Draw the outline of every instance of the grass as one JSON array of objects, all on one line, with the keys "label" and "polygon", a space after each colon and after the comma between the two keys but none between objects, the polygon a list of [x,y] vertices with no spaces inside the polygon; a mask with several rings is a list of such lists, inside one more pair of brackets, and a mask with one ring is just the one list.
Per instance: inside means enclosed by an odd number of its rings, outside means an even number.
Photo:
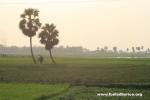
[{"label": "grass", "polygon": [[[32,99],[39,100],[96,100],[149,100],[150,95],[150,89],[149,91],[150,83],[150,58],[128,58],[130,59],[124,58],[62,58],[55,58],[58,64],[54,65],[49,62],[49,58],[44,58],[44,64],[38,64],[34,65],[30,57],[25,57],[16,56],[12,57],[0,57],[0,100],[34,100]],[[141,98],[142,97],[97,97],[96,94],[102,92],[131,92],[131,93],[141,92],[145,95]],[[65,85],[65,83],[72,85],[68,92],[64,92],[69,88],[69,85]],[[55,85],[47,85],[49,84],[57,84]]]},{"label": "grass", "polygon": [[[56,62],[59,64],[94,64],[94,65],[98,64],[98,65],[100,64],[111,65],[109,64],[113,65],[111,64],[115,65],[113,64],[120,65],[130,65],[128,64],[132,65],[130,64],[135,65],[144,65],[142,64],[150,65],[150,58],[93,58],[89,57],[85,58],[78,57],[80,58],[74,57],[55,57]],[[26,65],[29,64],[33,64],[32,58],[27,56],[7,56],[5,57],[0,57],[0,64],[12,64],[10,65],[15,64],[15,65],[22,64]],[[50,64],[52,63],[49,57],[45,57],[44,60],[44,64]]]},{"label": "grass", "polygon": [[32,84],[5,84],[3,82],[3,85],[1,82],[0,87],[0,100],[45,100],[44,97],[46,98],[46,97],[48,98],[52,96],[60,93],[68,89],[69,87],[69,85],[67,84],[50,85]]},{"label": "grass", "polygon": [[[68,92],[62,94],[56,97],[49,99],[47,100],[150,100],[150,90],[137,89],[133,88],[114,88],[98,87],[90,87],[80,86],[76,86],[71,88],[70,88]],[[143,96],[142,97],[138,96],[131,96],[133,97],[129,96],[124,97],[122,96],[119,97],[115,96],[110,97],[108,96],[97,96],[97,93],[135,93],[133,94],[138,93],[142,93]]]},{"label": "grass", "polygon": [[55,60],[59,63],[57,65],[49,64],[48,63],[49,59],[45,59],[45,63],[41,65],[37,64],[37,65],[32,64],[32,60],[26,57],[23,58],[19,57],[3,57],[5,58],[0,58],[0,82],[15,82],[36,83],[69,83],[73,85],[92,85],[113,84],[149,84],[150,82],[150,72],[149,74],[150,66],[150,59],[145,58],[133,59],[117,59],[113,58],[109,59],[89,58],[58,58]]}]

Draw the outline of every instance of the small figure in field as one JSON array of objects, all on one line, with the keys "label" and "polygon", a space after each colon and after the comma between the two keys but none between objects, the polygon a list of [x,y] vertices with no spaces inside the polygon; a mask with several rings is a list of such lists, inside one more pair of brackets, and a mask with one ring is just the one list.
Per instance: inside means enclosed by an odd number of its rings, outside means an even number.
[{"label": "small figure in field", "polygon": [[42,64],[43,62],[43,58],[44,57],[40,56],[38,58],[39,63]]}]

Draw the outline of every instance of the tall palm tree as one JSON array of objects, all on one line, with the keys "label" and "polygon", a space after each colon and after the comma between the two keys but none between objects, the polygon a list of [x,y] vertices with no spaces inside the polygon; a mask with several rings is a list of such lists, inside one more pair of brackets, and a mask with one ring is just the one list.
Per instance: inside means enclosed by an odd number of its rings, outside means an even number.
[{"label": "tall palm tree", "polygon": [[113,48],[114,53],[117,53],[117,47],[115,45]]},{"label": "tall palm tree", "polygon": [[36,64],[36,61],[33,53],[32,46],[32,37],[36,35],[36,33],[41,26],[41,24],[38,17],[39,15],[39,11],[36,9],[28,8],[27,10],[26,8],[23,14],[21,14],[21,18],[22,18],[19,24],[19,28],[21,29],[22,33],[30,38],[30,45],[31,53],[34,64]]},{"label": "tall palm tree", "polygon": [[50,24],[44,24],[46,25],[42,27],[42,30],[39,34],[40,42],[45,45],[45,49],[49,51],[50,57],[53,63],[53,64],[57,64],[56,63],[52,55],[52,48],[56,45],[57,45],[59,41],[57,37],[58,37],[58,32],[59,34],[58,30],[54,29],[57,27],[53,25],[55,24],[48,25]]}]

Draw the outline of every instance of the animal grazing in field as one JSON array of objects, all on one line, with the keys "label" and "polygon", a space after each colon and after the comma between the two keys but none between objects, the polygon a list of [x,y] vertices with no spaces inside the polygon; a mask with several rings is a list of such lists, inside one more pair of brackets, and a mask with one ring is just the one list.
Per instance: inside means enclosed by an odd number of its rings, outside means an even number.
[{"label": "animal grazing in field", "polygon": [[39,63],[42,64],[43,62],[43,58],[44,57],[40,56],[38,58]]}]

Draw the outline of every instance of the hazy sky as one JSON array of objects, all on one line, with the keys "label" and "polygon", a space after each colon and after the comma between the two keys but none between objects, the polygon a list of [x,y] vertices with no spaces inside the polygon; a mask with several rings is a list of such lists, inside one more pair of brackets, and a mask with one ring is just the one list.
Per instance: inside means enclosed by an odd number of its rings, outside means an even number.
[{"label": "hazy sky", "polygon": [[[8,46],[12,45],[23,46],[29,46],[29,38],[23,35],[19,29],[18,24],[20,20],[20,15],[24,10],[26,8],[34,8],[39,9],[40,12],[39,15],[42,23],[54,23],[59,31],[59,36],[60,42],[58,46],[61,45],[78,46],[82,46],[91,49],[95,49],[99,47],[109,46],[111,49],[113,46],[117,46],[121,48],[125,48],[133,46],[140,46],[142,45],[146,47],[150,47],[150,0],[0,0],[0,44],[4,44]],[[40,45],[37,36],[33,38],[33,45]]]}]

